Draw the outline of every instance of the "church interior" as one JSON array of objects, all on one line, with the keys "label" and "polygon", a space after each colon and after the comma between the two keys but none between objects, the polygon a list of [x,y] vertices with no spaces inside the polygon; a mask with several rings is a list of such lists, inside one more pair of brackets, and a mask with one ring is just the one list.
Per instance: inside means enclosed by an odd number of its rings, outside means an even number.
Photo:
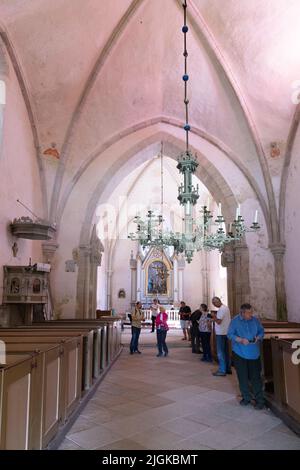
[{"label": "church interior", "polygon": [[[0,0],[0,450],[82,449],[117,450],[232,450],[300,450],[300,308],[297,297],[300,275],[300,225],[299,192],[300,168],[300,4],[297,0],[119,0]],[[221,306],[229,307],[230,319],[252,309],[265,334],[249,347],[257,347],[265,404],[263,410],[245,403],[237,362],[232,358],[232,371],[221,373],[220,336],[225,337],[231,359],[236,352],[235,337],[217,331],[224,321],[218,317]],[[205,360],[202,342],[194,352],[193,321],[183,316],[182,301],[195,313],[203,303],[213,315],[209,321],[211,360]],[[160,320],[165,312],[168,318],[165,357],[158,357]],[[139,346],[132,348],[134,335],[138,328]],[[156,298],[160,306],[154,316],[153,303]]]}]

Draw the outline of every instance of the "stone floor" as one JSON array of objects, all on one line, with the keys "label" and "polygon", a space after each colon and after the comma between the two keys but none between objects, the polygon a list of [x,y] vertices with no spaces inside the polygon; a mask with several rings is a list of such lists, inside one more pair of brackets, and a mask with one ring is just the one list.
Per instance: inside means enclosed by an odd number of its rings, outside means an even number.
[{"label": "stone floor", "polygon": [[243,409],[239,404],[238,388],[235,375],[223,377],[212,377],[212,371],[216,370],[216,365],[201,363],[199,355],[193,354],[187,342],[181,340],[181,331],[170,330],[167,338],[170,350],[169,357],[156,358],[155,335],[143,329],[140,339],[140,347],[142,354],[129,355],[130,330],[126,329],[123,334],[124,351],[100,385],[94,396],[87,405],[65,438],[59,449],[78,450],[82,449],[129,450],[147,449],[154,450],[257,449],[300,449],[300,439],[290,430],[269,410],[257,411],[251,406]]}]

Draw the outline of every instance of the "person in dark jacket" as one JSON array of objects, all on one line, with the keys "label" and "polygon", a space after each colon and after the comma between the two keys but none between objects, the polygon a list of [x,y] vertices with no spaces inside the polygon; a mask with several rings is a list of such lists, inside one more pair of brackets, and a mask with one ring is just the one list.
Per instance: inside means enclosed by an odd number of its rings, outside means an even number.
[{"label": "person in dark jacket", "polygon": [[189,306],[188,307],[184,301],[180,301],[180,308],[179,312],[180,318],[180,324],[183,332],[184,338],[183,336],[182,340],[186,340],[189,339],[190,334],[189,330],[190,322],[191,309]]},{"label": "person in dark jacket", "polygon": [[228,331],[228,338],[232,341],[233,361],[237,373],[242,399],[239,403],[243,406],[247,406],[251,401],[252,395],[250,391],[249,384],[251,384],[255,402],[255,409],[263,409],[265,404],[261,374],[260,343],[263,339],[264,335],[264,329],[259,319],[253,316],[252,306],[246,303],[241,306],[240,313],[231,320]]},{"label": "person in dark jacket", "polygon": [[190,329],[190,333],[192,349],[192,353],[200,354],[200,340],[199,323],[198,323],[202,313],[200,309],[198,309],[192,313],[190,317],[190,323],[191,321]]}]

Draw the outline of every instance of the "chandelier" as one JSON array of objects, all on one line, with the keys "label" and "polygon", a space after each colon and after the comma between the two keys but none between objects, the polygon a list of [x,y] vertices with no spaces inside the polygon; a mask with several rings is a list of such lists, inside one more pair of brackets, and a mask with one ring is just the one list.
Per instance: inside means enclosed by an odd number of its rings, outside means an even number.
[{"label": "chandelier", "polygon": [[227,233],[225,227],[225,220],[222,214],[221,202],[218,206],[218,214],[215,221],[212,213],[207,205],[202,206],[198,218],[193,218],[193,209],[199,198],[199,187],[193,185],[192,178],[199,165],[197,158],[190,149],[189,140],[189,133],[191,129],[189,122],[189,110],[188,87],[189,78],[188,67],[187,34],[189,30],[187,23],[187,0],[183,0],[184,23],[182,30],[184,37],[184,74],[182,78],[184,83],[184,100],[186,121],[184,126],[186,146],[185,150],[178,158],[177,168],[183,176],[183,181],[178,189],[178,199],[180,204],[184,209],[184,229],[183,233],[164,230],[163,224],[164,220],[162,214],[156,215],[153,211],[149,210],[145,221],[139,215],[133,220],[137,225],[137,233],[130,233],[128,237],[134,241],[139,241],[142,247],[156,247],[162,250],[167,247],[173,247],[176,254],[183,253],[188,263],[192,261],[194,252],[202,250],[209,251],[217,249],[221,252],[227,244],[241,240],[246,232],[256,231],[260,229],[258,222],[258,213],[256,209],[254,220],[250,228],[246,227],[245,222],[240,212],[240,204],[237,208],[234,221],[228,225]]}]

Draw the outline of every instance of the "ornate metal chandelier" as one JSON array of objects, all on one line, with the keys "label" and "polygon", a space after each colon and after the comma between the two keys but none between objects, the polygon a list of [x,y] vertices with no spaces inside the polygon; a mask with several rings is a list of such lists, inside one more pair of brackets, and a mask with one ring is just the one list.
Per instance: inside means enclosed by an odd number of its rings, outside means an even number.
[{"label": "ornate metal chandelier", "polygon": [[221,204],[219,204],[218,216],[213,222],[213,215],[206,205],[202,206],[200,212],[200,217],[195,220],[193,217],[193,207],[196,206],[199,195],[199,186],[195,187],[192,181],[192,177],[199,165],[196,155],[191,152],[189,144],[189,134],[191,127],[189,123],[188,74],[188,65],[187,34],[189,29],[187,25],[187,0],[184,0],[182,5],[184,14],[184,23],[182,30],[184,37],[184,74],[182,78],[184,83],[184,98],[186,121],[184,128],[186,135],[186,149],[178,158],[178,163],[177,168],[183,176],[183,182],[179,188],[178,200],[184,208],[184,233],[163,230],[163,223],[164,220],[162,215],[155,215],[153,211],[149,210],[147,215],[147,219],[143,220],[140,216],[135,217],[134,221],[137,225],[137,232],[129,234],[129,239],[139,241],[143,247],[155,246],[162,250],[166,247],[173,246],[176,254],[183,253],[188,263],[192,261],[194,252],[202,250],[210,251],[216,249],[222,251],[226,244],[241,240],[245,232],[256,231],[260,228],[257,218],[258,214],[256,210],[254,220],[250,228],[246,227],[244,220],[240,213],[240,205],[238,205],[235,220],[229,224],[227,234],[225,230],[225,220],[222,214]]}]

